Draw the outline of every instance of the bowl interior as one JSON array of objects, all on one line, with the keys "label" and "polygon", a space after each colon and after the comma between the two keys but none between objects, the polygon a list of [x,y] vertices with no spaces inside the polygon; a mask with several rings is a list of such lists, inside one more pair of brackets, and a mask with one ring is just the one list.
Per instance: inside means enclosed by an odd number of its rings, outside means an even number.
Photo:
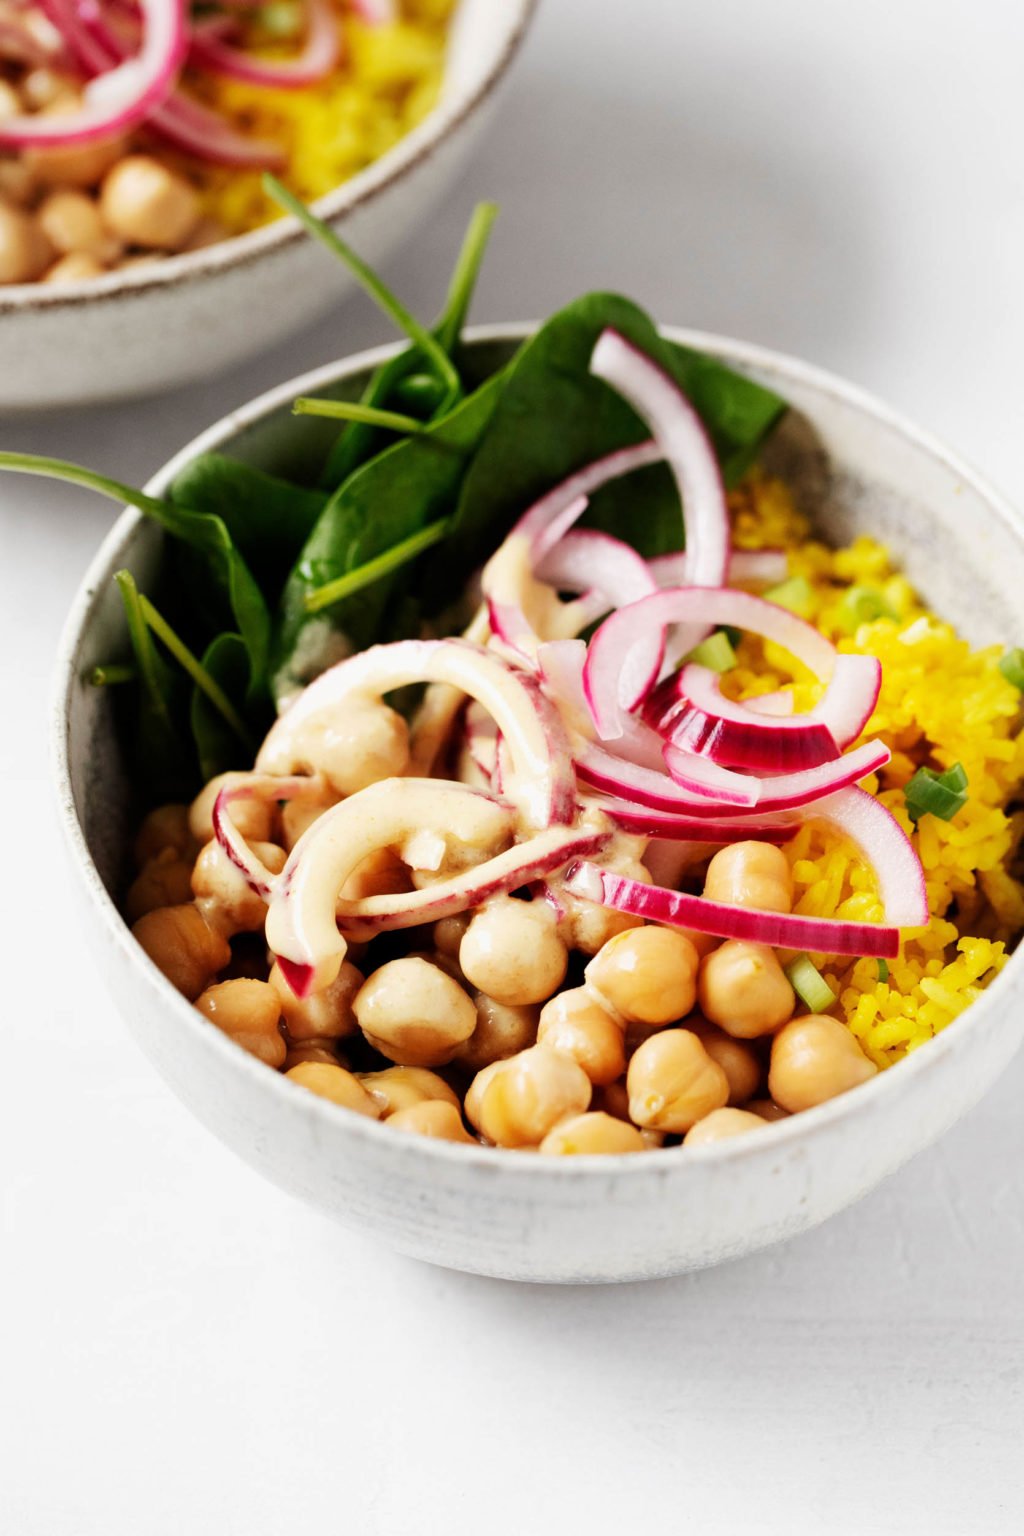
[{"label": "bowl interior", "polygon": [[[824,539],[842,542],[864,531],[887,542],[930,605],[975,644],[1019,640],[1020,591],[1024,589],[1024,540],[1020,520],[968,470],[935,443],[853,389],[798,363],[732,342],[688,332],[670,332],[683,342],[702,348],[777,389],[793,407],[765,450],[764,463],[785,478]],[[110,578],[115,569],[127,565],[145,590],[160,558],[162,533],[131,510],[122,516],[97,558],[66,636],[68,666],[57,705],[68,748],[71,799],[88,849],[107,891],[114,897],[120,886],[137,802],[119,745],[110,691],[93,689],[84,680],[93,666],[123,656],[126,644],[122,610]],[[302,479],[321,458],[334,429],[331,423],[290,415],[290,403],[297,394],[318,392],[340,398],[357,398],[371,369],[394,349],[384,348],[288,383],[207,431],[155,477],[148,489],[159,493],[194,453],[216,447],[260,468]],[[504,327],[470,332],[474,366],[482,374],[502,365],[528,327]]]}]

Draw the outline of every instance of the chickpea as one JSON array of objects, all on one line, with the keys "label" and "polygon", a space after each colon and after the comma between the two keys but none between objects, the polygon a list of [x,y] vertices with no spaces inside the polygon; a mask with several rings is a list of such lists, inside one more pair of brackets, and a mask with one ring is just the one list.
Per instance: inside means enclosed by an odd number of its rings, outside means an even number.
[{"label": "chickpea", "polygon": [[[561,891],[558,896],[565,908],[565,915],[560,924],[560,930],[568,946],[585,954],[596,955],[607,942],[619,934],[641,926],[643,919]],[[622,875],[648,883],[651,877],[646,867],[636,859],[619,857],[602,860],[602,866]]]},{"label": "chickpea", "polygon": [[271,1067],[279,1068],[285,1065],[287,1046],[280,1028],[280,1003],[276,992],[264,981],[239,978],[221,982],[204,990],[194,1005],[220,1029],[244,1049]]},{"label": "chickpea", "polygon": [[468,995],[444,970],[420,958],[407,957],[386,963],[370,976],[354,999],[353,1007],[358,1023],[368,1041],[386,1058],[406,1066],[434,1066],[450,1061],[460,1045],[472,1035],[477,1021],[476,1009]]},{"label": "chickpea", "polygon": [[295,1044],[289,1043],[283,1069],[286,1072],[296,1065],[309,1063],[346,1066],[331,1040],[311,1040]]},{"label": "chickpea", "polygon": [[617,1081],[604,1086],[596,1093],[592,1101],[592,1107],[603,1111],[619,1119],[629,1120],[629,1097],[624,1077]]},{"label": "chickpea", "polygon": [[282,844],[289,854],[303,834],[320,818],[333,802],[320,802],[301,799],[295,799],[282,805],[279,812]]},{"label": "chickpea", "polygon": [[8,160],[0,159],[0,201],[4,200],[18,207],[25,208],[32,202],[36,189],[36,178],[22,158]]},{"label": "chickpea", "polygon": [[795,1113],[824,1102],[872,1078],[878,1069],[862,1052],[854,1036],[844,1024],[826,1015],[810,1014],[792,1020],[781,1029],[772,1044],[769,1084],[771,1098],[785,1110]]},{"label": "chickpea", "polygon": [[20,116],[24,110],[17,92],[6,80],[0,78],[0,122]]},{"label": "chickpea", "polygon": [[374,1119],[380,1118],[378,1106],[353,1074],[339,1065],[319,1062],[303,1062],[286,1071],[288,1079],[313,1093],[347,1109]]},{"label": "chickpea", "polygon": [[191,881],[192,863],[182,858],[171,848],[167,848],[147,863],[128,889],[125,900],[125,913],[129,922],[134,922],[147,913],[160,908],[188,903],[192,896]]},{"label": "chickpea", "polygon": [[[214,836],[212,815],[215,801],[222,789],[244,785],[252,777],[247,773],[235,771],[219,775],[209,781],[188,809],[188,823],[194,840],[201,845],[209,842]],[[246,841],[267,842],[273,838],[276,806],[268,801],[256,798],[239,798],[232,803],[229,812],[233,825]]]},{"label": "chickpea", "polygon": [[537,1041],[574,1059],[582,1067],[594,1086],[607,1086],[623,1075],[626,1065],[623,1031],[616,1018],[603,1007],[587,988],[577,988],[563,991],[548,1001],[541,1010]]},{"label": "chickpea", "polygon": [[792,873],[784,853],[776,846],[764,842],[748,841],[725,846],[711,859],[705,879],[704,894],[709,900],[772,912],[789,913],[792,909],[793,887]]},{"label": "chickpea", "polygon": [[539,1011],[536,1005],[515,1006],[499,1003],[480,991],[474,991],[473,998],[478,1021],[472,1035],[458,1050],[454,1059],[474,1073],[495,1062],[515,1055],[537,1042]]},{"label": "chickpea", "polygon": [[128,245],[174,252],[183,246],[199,222],[200,208],[198,197],[190,183],[158,161],[146,155],[131,155],[122,159],[108,171],[101,188],[100,202],[103,219],[108,228]]},{"label": "chickpea", "polygon": [[230,947],[223,935],[211,929],[197,905],[190,903],[161,909],[145,914],[132,926],[132,933],[148,956],[174,986],[192,1002],[196,999],[215,975],[227,965],[231,957]]},{"label": "chickpea", "polygon": [[83,252],[73,252],[62,257],[44,273],[41,279],[43,283],[58,285],[68,283],[74,283],[91,280],[102,275],[107,269],[92,256]]},{"label": "chickpea", "polygon": [[473,1145],[474,1139],[466,1130],[458,1107],[447,1102],[435,1099],[412,1104],[388,1116],[387,1123],[390,1127],[438,1139]]},{"label": "chickpea", "polygon": [[714,1110],[725,1106],[729,1096],[729,1082],[723,1068],[710,1057],[696,1034],[686,1029],[670,1029],[653,1036],[638,1049],[630,1063],[627,1075],[630,1117],[639,1126],[661,1131],[684,1132]]},{"label": "chickpea", "polygon": [[433,942],[437,951],[449,959],[458,960],[460,946],[470,921],[470,913],[460,913],[438,921],[433,927]]},{"label": "chickpea", "polygon": [[764,1127],[765,1121],[755,1114],[739,1108],[718,1108],[703,1118],[687,1132],[684,1138],[684,1146],[705,1145],[740,1136]]},{"label": "chickpea", "polygon": [[459,1101],[454,1091],[439,1075],[424,1068],[396,1066],[377,1072],[359,1074],[359,1079],[376,1104],[382,1117],[389,1118],[399,1112],[428,1101],[442,1101],[458,1109]]},{"label": "chickpea", "polygon": [[767,945],[740,940],[728,940],[701,962],[698,984],[700,1007],[706,1017],[735,1037],[749,1039],[773,1032],[791,1017],[796,1003],[795,995],[773,949]]},{"label": "chickpea", "polygon": [[626,1022],[642,1024],[666,1024],[684,1017],[695,1005],[698,956],[692,942],[682,933],[667,927],[647,926],[618,935],[607,942],[586,967],[586,981]]},{"label": "chickpea", "polygon": [[166,804],[149,812],[142,821],[135,839],[133,854],[137,866],[140,870],[152,859],[167,849],[172,849],[181,859],[194,859],[199,847],[189,828],[189,808],[180,804]]},{"label": "chickpea", "polygon": [[63,255],[81,253],[93,258],[95,262],[102,265],[115,260],[119,253],[118,245],[104,228],[96,201],[80,190],[67,189],[53,191],[43,202],[37,212],[39,225],[56,251]]},{"label": "chickpea", "polygon": [[602,1111],[586,1112],[562,1122],[549,1132],[540,1145],[540,1153],[550,1155],[619,1154],[646,1151],[642,1133],[626,1122]]},{"label": "chickpea", "polygon": [[757,1099],[749,1101],[746,1107],[751,1113],[755,1113],[762,1119],[768,1122],[775,1122],[789,1117],[788,1112],[775,1103],[770,1099]]},{"label": "chickpea", "polygon": [[54,71],[45,67],[40,67],[27,72],[21,83],[21,91],[25,104],[30,110],[38,112],[57,103],[64,102],[64,110],[71,110],[77,103],[77,99],[72,99],[67,79]]},{"label": "chickpea", "polygon": [[346,880],[339,893],[339,902],[347,903],[378,895],[389,895],[409,891],[411,887],[408,870],[395,853],[390,848],[383,848],[373,852],[360,862]]},{"label": "chickpea", "polygon": [[[119,138],[97,140],[77,145],[33,146],[22,151],[26,164],[39,181],[55,187],[91,188],[96,186],[125,152],[125,139]],[[47,116],[62,115],[75,110],[78,103],[64,96],[49,102],[44,109]]]},{"label": "chickpea", "polygon": [[261,762],[269,771],[279,773],[322,773],[338,796],[349,796],[377,781],[403,775],[409,763],[408,727],[401,715],[382,703],[367,702],[349,707],[341,714],[327,710],[313,714],[298,727],[288,742],[268,755],[261,753]]},{"label": "chickpea", "polygon": [[572,1059],[542,1045],[536,1045],[505,1061],[494,1063],[476,1076],[466,1095],[464,1109],[468,1119],[487,1140],[502,1147],[537,1147],[557,1124],[568,1116],[582,1113],[590,1106],[591,1084],[581,1067]]},{"label": "chickpea", "polygon": [[[216,841],[211,840],[201,851],[192,872],[192,892],[209,923],[229,937],[240,932],[259,932],[263,930],[266,918],[266,902],[258,892],[253,890],[245,876]],[[284,866],[286,857],[282,849],[271,843],[251,842],[250,848],[272,873],[279,873]]]},{"label": "chickpea", "polygon": [[52,247],[32,215],[0,202],[0,284],[13,284],[29,282],[39,278],[53,259]]},{"label": "chickpea", "polygon": [[340,1039],[356,1034],[358,1030],[352,1002],[365,980],[363,973],[346,959],[341,965],[337,977],[325,988],[299,999],[289,985],[277,963],[271,969],[269,982],[278,996],[289,1039],[295,1043],[315,1039]]},{"label": "chickpea", "polygon": [[469,982],[496,1001],[516,1007],[539,1002],[549,998],[565,978],[569,952],[558,933],[556,916],[546,902],[499,897],[478,908],[471,920],[459,948],[459,963]]},{"label": "chickpea", "polygon": [[742,1106],[757,1092],[762,1080],[762,1064],[753,1048],[716,1027],[698,1019],[687,1020],[687,1027],[697,1034],[709,1056],[722,1067],[729,1082],[730,1093],[728,1103],[730,1107]]}]

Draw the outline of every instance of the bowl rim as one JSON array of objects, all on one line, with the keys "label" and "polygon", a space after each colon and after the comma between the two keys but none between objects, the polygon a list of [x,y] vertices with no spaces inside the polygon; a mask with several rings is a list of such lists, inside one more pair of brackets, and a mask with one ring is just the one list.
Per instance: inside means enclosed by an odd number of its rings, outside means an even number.
[{"label": "bowl rim", "polygon": [[[34,282],[0,287],[0,319],[15,314],[75,309],[92,302],[113,302],[121,298],[174,289],[198,279],[215,278],[309,239],[295,217],[289,215],[194,251],[168,255],[149,265],[113,272],[73,284],[49,286]],[[489,68],[468,90],[449,102],[443,96],[426,117],[385,153],[310,205],[317,215],[332,226],[380,198],[429,159],[438,147],[480,111],[502,82],[525,39],[541,0],[510,0],[515,8],[508,36]]]},{"label": "bowl rim", "polygon": [[[124,508],[90,562],[71,605],[56,652],[50,706],[50,759],[59,817],[77,873],[100,913],[109,937],[153,995],[154,1005],[175,1009],[183,1027],[200,1032],[202,1045],[264,1092],[339,1133],[343,1131],[393,1153],[396,1162],[433,1159],[496,1176],[531,1178],[539,1167],[542,1179],[590,1179],[629,1172],[631,1177],[722,1159],[737,1160],[782,1150],[890,1097],[939,1066],[1011,992],[1024,965],[1023,944],[980,998],[923,1047],[850,1092],[766,1126],[761,1137],[737,1137],[704,1146],[663,1148],[654,1159],[618,1153],[561,1158],[524,1158],[514,1150],[452,1143],[433,1138],[397,1136],[382,1123],[338,1106],[296,1085],[235,1045],[176,990],[143,952],[99,876],[74,804],[69,750],[70,698],[77,681],[75,655],[126,542],[146,519],[135,508]],[[712,354],[730,365],[806,387],[866,416],[918,447],[981,496],[1017,539],[1024,543],[1024,516],[971,466],[926,430],[918,427],[865,390],[828,371],[772,349],[695,329],[663,325],[660,332],[677,343]],[[280,383],[222,417],[187,443],[147,480],[146,493],[159,496],[184,465],[199,453],[220,447],[295,399],[386,362],[406,345],[400,341],[362,351]],[[509,322],[468,327],[463,335],[468,345],[522,340],[536,330],[539,322]]]}]

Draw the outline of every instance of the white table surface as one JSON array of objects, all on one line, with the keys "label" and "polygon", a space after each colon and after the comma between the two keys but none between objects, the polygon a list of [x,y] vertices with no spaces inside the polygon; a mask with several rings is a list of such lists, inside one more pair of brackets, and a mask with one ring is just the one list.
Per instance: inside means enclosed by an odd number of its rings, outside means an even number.
[{"label": "white table surface", "polygon": [[[783,1249],[676,1282],[592,1291],[520,1288],[423,1268],[329,1224],[260,1181],[195,1125],[129,1043],[69,919],[48,790],[42,726],[51,655],[68,601],[114,509],[91,497],[12,478],[0,483],[0,769],[4,779],[3,998],[0,1028],[0,1529],[12,1536],[321,1536],[532,1536],[645,1528],[725,1533],[1011,1533],[1024,1524],[1023,1058],[968,1120],[866,1203]],[[801,354],[871,387],[956,444],[1019,501],[1024,495],[1020,424],[1024,262],[1024,11],[1010,0],[859,0],[859,4],[547,0],[494,134],[461,187],[389,275],[421,314],[434,309],[464,219],[476,197],[497,196],[504,208],[475,312],[483,320],[542,315],[588,286],[620,286],[666,320],[723,330]],[[384,323],[358,299],[325,324],[230,376],[151,402],[0,422],[2,444],[67,455],[139,482],[204,424],[273,382],[387,335]]]}]

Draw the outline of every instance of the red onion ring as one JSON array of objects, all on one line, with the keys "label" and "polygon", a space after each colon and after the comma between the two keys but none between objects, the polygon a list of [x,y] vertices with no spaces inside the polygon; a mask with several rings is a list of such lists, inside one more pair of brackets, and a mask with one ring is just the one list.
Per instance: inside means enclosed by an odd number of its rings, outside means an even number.
[{"label": "red onion ring", "polygon": [[305,27],[303,48],[295,57],[281,60],[268,60],[231,46],[224,39],[224,18],[215,17],[212,21],[193,25],[190,57],[195,63],[230,78],[274,88],[295,89],[319,83],[337,67],[341,54],[341,38],[337,14],[330,0],[304,0]]}]

